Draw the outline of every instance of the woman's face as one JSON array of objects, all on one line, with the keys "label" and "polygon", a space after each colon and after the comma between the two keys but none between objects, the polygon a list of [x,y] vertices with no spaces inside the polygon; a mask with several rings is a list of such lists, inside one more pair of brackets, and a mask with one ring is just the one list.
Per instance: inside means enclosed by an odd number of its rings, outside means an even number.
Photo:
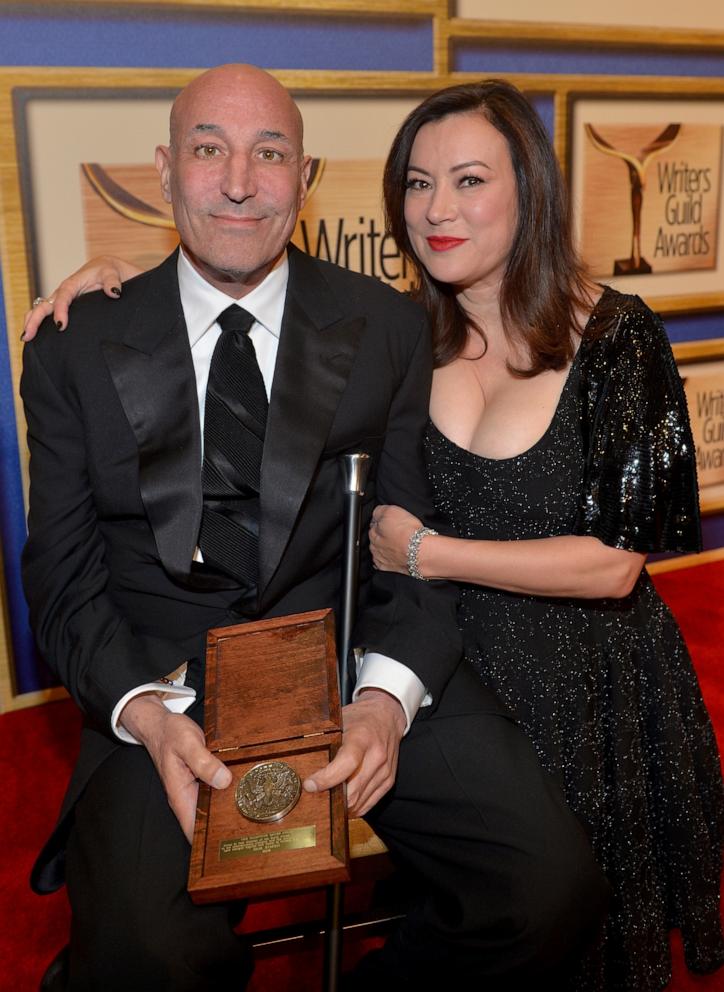
[{"label": "woman's face", "polygon": [[517,187],[507,141],[499,131],[478,112],[455,114],[422,126],[415,137],[409,160],[405,201],[405,219],[411,243],[420,261],[435,279],[463,290],[487,287],[497,288],[501,283],[517,227]]}]

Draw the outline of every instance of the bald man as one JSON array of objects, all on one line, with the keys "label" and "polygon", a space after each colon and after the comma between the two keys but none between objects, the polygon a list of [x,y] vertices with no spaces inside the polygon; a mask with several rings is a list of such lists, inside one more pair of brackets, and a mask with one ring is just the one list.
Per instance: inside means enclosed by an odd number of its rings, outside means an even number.
[{"label": "bald man", "polygon": [[[67,883],[73,915],[68,975],[57,974],[56,986],[80,990],[240,990],[251,970],[248,948],[232,929],[239,907],[192,905],[185,888],[199,780],[226,789],[232,774],[205,747],[203,729],[204,639],[209,628],[339,604],[342,505],[340,454],[364,449],[373,459],[362,530],[377,502],[400,504],[435,525],[421,455],[431,371],[429,328],[420,308],[382,284],[308,257],[287,244],[307,192],[310,160],[303,153],[301,115],[287,92],[268,74],[251,66],[222,66],[198,76],[174,101],[168,145],[157,148],[156,166],[180,236],[180,249],[156,269],[127,282],[118,301],[94,292],[75,304],[72,333],[58,336],[49,320],[26,350],[23,383],[32,459],[29,534],[23,568],[32,621],[42,652],[85,715],[81,750],[55,831],[34,866],[33,885],[43,893]],[[581,831],[501,705],[461,663],[453,589],[445,584],[373,571],[364,546],[357,642],[366,649],[353,701],[344,711],[343,744],[334,760],[303,784],[311,792],[346,781],[349,812],[368,816],[395,855],[420,876],[425,897],[379,953],[365,962],[348,987],[438,989],[441,982],[482,981],[487,989],[553,973],[601,916],[606,890]]]}]

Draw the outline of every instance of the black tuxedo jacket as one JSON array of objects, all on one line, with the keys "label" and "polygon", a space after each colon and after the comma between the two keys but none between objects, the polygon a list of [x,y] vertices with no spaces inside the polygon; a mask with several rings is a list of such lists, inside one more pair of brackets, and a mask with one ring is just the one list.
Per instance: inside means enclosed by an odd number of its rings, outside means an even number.
[{"label": "black tuxedo jacket", "polygon": [[[201,439],[194,372],[178,288],[175,253],[157,268],[125,284],[119,301],[94,293],[75,302],[70,332],[59,335],[49,320],[26,350],[21,389],[26,408],[31,462],[29,536],[23,559],[24,580],[33,626],[41,652],[86,715],[81,751],[55,832],[37,862],[32,883],[40,892],[55,889],[63,881],[63,848],[75,801],[96,769],[118,743],[109,726],[112,708],[127,691],[189,662],[187,681],[202,691],[205,630],[241,621],[233,606],[238,594],[232,583],[211,585],[191,567],[201,516]],[[371,569],[365,532],[375,503],[402,504],[427,522],[434,522],[420,447],[431,381],[429,328],[421,310],[395,290],[289,248],[290,274],[268,418],[261,478],[260,617],[338,605],[343,509],[341,454],[365,450],[373,459],[362,515],[361,604],[355,642],[408,664],[438,701],[460,657],[453,590],[446,584],[421,582]]]}]

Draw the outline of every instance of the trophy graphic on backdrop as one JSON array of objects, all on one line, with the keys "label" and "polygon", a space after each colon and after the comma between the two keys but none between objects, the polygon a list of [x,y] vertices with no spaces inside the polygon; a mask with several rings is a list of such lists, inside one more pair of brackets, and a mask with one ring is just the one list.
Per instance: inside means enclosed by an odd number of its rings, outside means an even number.
[{"label": "trophy graphic on backdrop", "polygon": [[[102,200],[114,211],[129,220],[148,226],[173,229],[175,225],[170,212],[164,212],[142,199],[114,180],[105,167],[97,163],[85,163],[81,164],[82,172],[88,182]],[[312,160],[306,198],[309,199],[318,186],[324,170],[325,159],[317,158]]]},{"label": "trophy graphic on backdrop", "polygon": [[632,223],[631,253],[629,258],[615,260],[613,275],[625,275],[651,273],[651,265],[642,257],[641,246],[641,216],[645,183],[645,173],[651,158],[670,146],[676,140],[681,128],[681,124],[669,124],[655,139],[640,150],[637,156],[615,148],[600,135],[590,123],[584,125],[587,136],[595,148],[602,153],[618,158],[626,165],[629,174]]}]

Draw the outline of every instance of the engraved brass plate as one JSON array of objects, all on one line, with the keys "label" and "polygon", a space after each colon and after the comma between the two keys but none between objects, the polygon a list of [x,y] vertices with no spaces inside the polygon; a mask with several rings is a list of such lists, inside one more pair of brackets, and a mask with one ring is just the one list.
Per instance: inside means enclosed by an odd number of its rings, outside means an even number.
[{"label": "engraved brass plate", "polygon": [[235,795],[236,803],[240,813],[248,819],[257,822],[269,822],[281,819],[294,808],[301,794],[301,781],[295,770],[284,761],[268,761],[259,763],[249,770],[238,782]]},{"label": "engraved brass plate", "polygon": [[219,860],[266,854],[282,851],[316,847],[316,826],[310,826],[281,830],[270,833],[247,837],[242,837],[221,841],[219,845]]}]

